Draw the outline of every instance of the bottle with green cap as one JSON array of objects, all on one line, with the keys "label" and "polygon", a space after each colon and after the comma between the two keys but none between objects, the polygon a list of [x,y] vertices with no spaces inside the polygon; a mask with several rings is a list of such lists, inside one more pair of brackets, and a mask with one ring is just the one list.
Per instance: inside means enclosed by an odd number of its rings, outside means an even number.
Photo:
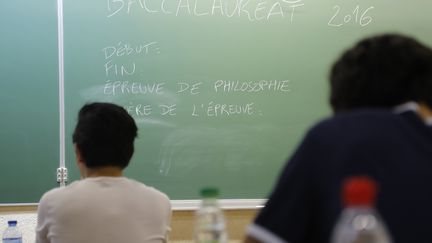
[{"label": "bottle with green cap", "polygon": [[224,216],[222,211],[219,205],[218,200],[219,192],[217,188],[212,188],[208,187],[201,190],[201,194],[202,200],[199,208],[196,212],[195,233],[195,242],[200,243],[227,243],[227,234]]}]

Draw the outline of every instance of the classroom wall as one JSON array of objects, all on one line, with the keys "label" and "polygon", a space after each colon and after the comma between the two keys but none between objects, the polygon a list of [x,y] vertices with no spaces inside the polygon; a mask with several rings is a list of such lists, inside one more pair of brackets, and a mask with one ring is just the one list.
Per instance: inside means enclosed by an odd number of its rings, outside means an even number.
[{"label": "classroom wall", "polygon": [[[35,230],[37,219],[36,213],[37,209],[36,206],[22,206],[18,207],[0,207],[0,233],[5,229],[7,220],[14,219],[18,220],[20,229],[23,231],[24,243],[33,243],[35,235],[34,228]],[[232,209],[234,210],[225,210],[225,216],[227,220],[228,234],[229,234],[230,242],[234,243],[241,242],[244,237],[245,228],[253,219],[258,211],[257,209],[242,209],[238,210]],[[179,243],[186,242],[192,242],[194,221],[194,210],[173,210],[172,225],[172,231],[170,235],[169,242],[175,242]]]}]

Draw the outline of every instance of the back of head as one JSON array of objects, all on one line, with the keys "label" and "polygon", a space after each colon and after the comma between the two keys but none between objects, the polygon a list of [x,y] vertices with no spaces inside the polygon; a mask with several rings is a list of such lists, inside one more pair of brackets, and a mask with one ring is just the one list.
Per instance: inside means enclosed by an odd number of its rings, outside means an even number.
[{"label": "back of head", "polygon": [[333,109],[336,112],[365,107],[375,107],[390,108],[408,101],[419,101],[428,102],[432,105],[431,98],[426,94],[432,92],[432,50],[412,38],[396,34],[387,34],[368,38],[359,42],[353,47],[345,52],[335,63],[332,68],[330,76],[330,83],[331,87],[330,102]]},{"label": "back of head", "polygon": [[73,134],[73,141],[78,148],[85,163],[88,168],[94,168],[106,166],[115,166],[121,168],[125,168],[128,164],[134,151],[134,140],[137,135],[137,127],[132,117],[128,114],[126,110],[121,107],[114,104],[106,103],[91,103],[83,106],[79,112],[77,125]]}]

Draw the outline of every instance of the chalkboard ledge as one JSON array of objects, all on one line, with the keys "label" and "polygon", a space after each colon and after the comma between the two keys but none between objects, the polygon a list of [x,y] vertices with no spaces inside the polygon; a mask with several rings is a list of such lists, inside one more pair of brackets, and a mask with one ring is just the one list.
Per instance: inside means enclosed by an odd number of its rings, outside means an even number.
[{"label": "chalkboard ledge", "polygon": [[[263,207],[266,203],[266,199],[220,199],[220,205],[222,209],[230,210],[241,209],[258,209]],[[199,206],[201,200],[171,200],[172,209],[176,211],[185,211],[196,210]],[[15,207],[37,207],[39,203],[0,203],[0,208]]]},{"label": "chalkboard ledge", "polygon": [[[219,201],[222,209],[228,210],[243,209],[257,209],[262,208],[265,204],[267,200],[265,199],[222,199]],[[171,201],[173,210],[178,211],[184,211],[195,210],[199,207],[200,201],[201,200],[173,200]]]}]

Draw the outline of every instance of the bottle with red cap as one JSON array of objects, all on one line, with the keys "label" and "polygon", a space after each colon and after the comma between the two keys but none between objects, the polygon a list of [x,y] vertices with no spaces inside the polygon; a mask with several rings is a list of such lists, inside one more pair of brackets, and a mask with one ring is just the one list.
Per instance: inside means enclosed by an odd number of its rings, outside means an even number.
[{"label": "bottle with red cap", "polygon": [[359,176],[357,177],[351,177],[345,180],[343,187],[343,201],[345,207],[333,231],[331,242],[334,243],[391,243],[392,240],[385,225],[378,212],[375,210],[374,205],[377,192],[377,186],[375,181],[369,177]]}]

